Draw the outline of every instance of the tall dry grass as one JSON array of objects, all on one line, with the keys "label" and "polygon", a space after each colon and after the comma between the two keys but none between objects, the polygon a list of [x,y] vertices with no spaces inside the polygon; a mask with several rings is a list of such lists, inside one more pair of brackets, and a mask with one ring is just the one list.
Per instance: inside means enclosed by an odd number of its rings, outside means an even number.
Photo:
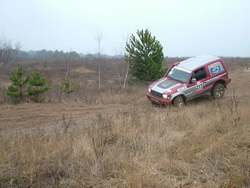
[{"label": "tall dry grass", "polygon": [[122,109],[114,115],[110,114],[97,114],[89,115],[88,121],[78,122],[69,117],[62,117],[62,126],[51,128],[40,127],[38,125],[31,129],[1,135],[0,150],[0,177],[1,187],[11,186],[16,187],[182,187],[246,187],[250,185],[247,175],[250,165],[249,160],[250,148],[249,105],[250,101],[239,101],[237,107],[232,98],[227,101],[208,101],[195,105],[191,105],[181,109],[163,108],[155,107],[142,109],[135,106],[128,111]]},{"label": "tall dry grass", "polygon": [[55,106],[59,103],[72,104],[83,104],[89,112],[79,108],[78,115],[62,115],[60,120],[56,123],[52,123],[48,126],[34,124],[27,128],[11,129],[1,126],[0,135],[0,187],[171,187],[250,187],[249,171],[250,167],[250,107],[250,101],[249,96],[241,97],[237,96],[233,93],[228,93],[223,100],[213,100],[209,97],[202,98],[194,101],[184,108],[180,108],[153,106],[145,98],[145,85],[129,85],[126,89],[122,89],[122,82],[106,83],[100,91],[96,82],[88,82],[93,78],[91,74],[86,80],[80,83],[80,91],[67,99],[58,97],[56,91],[52,91],[48,95],[48,111],[50,102]]}]

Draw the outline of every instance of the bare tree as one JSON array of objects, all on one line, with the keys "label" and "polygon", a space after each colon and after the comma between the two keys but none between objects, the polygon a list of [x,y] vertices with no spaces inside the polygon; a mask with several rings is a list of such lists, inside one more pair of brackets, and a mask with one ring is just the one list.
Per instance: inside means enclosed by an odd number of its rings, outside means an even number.
[{"label": "bare tree", "polygon": [[66,67],[67,65],[66,69],[66,73],[65,78],[68,79],[68,75],[70,67],[71,54],[72,50],[73,49],[70,49],[70,53],[69,54],[66,58],[66,65],[67,63]]},{"label": "bare tree", "polygon": [[21,47],[21,43],[19,40],[16,44],[15,42],[15,50],[14,48],[13,53],[12,57],[13,55],[12,62],[12,63],[17,62],[19,56],[20,50],[22,46]]},{"label": "bare tree", "polygon": [[[120,47],[118,51],[117,48],[114,48],[114,51],[116,55],[120,56],[125,55],[129,56],[129,54],[126,54],[125,50],[125,46],[126,45],[120,44]],[[126,60],[128,61],[125,61],[127,65],[126,70],[125,78],[124,79],[123,88],[127,87],[126,86],[128,76],[129,72],[129,67],[130,57]],[[129,34],[126,35],[128,36],[123,36],[123,41],[124,39],[125,44],[129,41]],[[118,69],[117,68],[118,74],[119,78],[120,76]]]},{"label": "bare tree", "polygon": [[126,62],[127,64],[127,69],[125,77],[124,82],[123,88],[127,87],[126,86],[128,76],[129,72],[130,56],[128,54],[128,58]]},{"label": "bare tree", "polygon": [[0,38],[0,67],[6,64],[14,63],[17,59],[19,54],[19,52],[21,48],[21,43],[19,42],[18,41],[15,45],[15,49],[13,49],[12,40],[8,40],[3,33],[2,36]]},{"label": "bare tree", "polygon": [[124,48],[123,45],[119,44],[118,48],[117,46],[114,46],[114,53],[116,57],[115,59],[115,63],[113,65],[116,70],[119,81],[120,81],[122,77],[120,71],[120,66],[122,59],[119,58],[122,57],[124,52],[123,51]]},{"label": "bare tree", "polygon": [[76,82],[68,78],[69,77],[69,73],[71,64],[71,59],[72,49],[71,49],[69,54],[66,58],[66,74],[64,79],[61,84],[62,85],[59,85],[61,93],[64,98],[66,93],[67,95],[68,97],[70,93],[75,92],[77,87],[75,83]]},{"label": "bare tree", "polygon": [[1,58],[0,65],[3,66],[4,64],[8,64],[10,60],[11,54],[12,45],[12,41],[11,40],[7,40],[4,34],[3,34],[1,38],[0,39],[0,46]]},{"label": "bare tree", "polygon": [[[127,57],[128,57],[126,62],[127,64],[127,69],[124,81],[124,84],[123,86],[125,89],[126,85],[129,72],[130,62],[130,55],[129,54],[126,54],[126,52],[124,53],[125,57],[127,55]],[[125,39],[125,45],[129,40],[129,35],[127,35],[127,37]]]},{"label": "bare tree", "polygon": [[94,37],[95,40],[97,44],[97,55],[98,71],[98,75],[99,89],[101,88],[101,43],[104,37],[102,32],[98,31],[96,31]]}]

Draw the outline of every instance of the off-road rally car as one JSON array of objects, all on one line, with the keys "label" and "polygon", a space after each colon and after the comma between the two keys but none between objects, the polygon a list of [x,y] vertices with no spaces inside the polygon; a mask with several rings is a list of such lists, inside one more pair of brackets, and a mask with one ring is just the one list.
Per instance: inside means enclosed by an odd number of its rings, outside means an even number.
[{"label": "off-road rally car", "polygon": [[228,71],[226,65],[223,60],[215,56],[207,55],[204,54],[184,60],[184,61],[174,63],[168,70],[164,76],[160,80],[156,81],[149,85],[148,90],[146,94],[147,97],[152,103],[168,105],[166,104],[172,104],[175,106],[181,106],[185,105],[188,101],[206,94],[210,93],[215,100],[224,96],[225,89],[227,85],[231,82],[231,78],[228,75]]}]

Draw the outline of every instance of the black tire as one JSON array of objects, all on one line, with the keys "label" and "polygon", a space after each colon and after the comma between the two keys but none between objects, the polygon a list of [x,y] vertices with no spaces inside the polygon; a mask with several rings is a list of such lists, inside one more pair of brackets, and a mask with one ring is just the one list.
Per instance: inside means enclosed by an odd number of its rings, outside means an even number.
[{"label": "black tire", "polygon": [[173,106],[177,107],[181,107],[185,106],[185,101],[183,97],[181,96],[177,96],[175,99],[174,97]]},{"label": "black tire", "polygon": [[213,88],[211,94],[214,99],[218,99],[223,97],[225,92],[225,86],[224,85],[220,83],[216,83]]}]

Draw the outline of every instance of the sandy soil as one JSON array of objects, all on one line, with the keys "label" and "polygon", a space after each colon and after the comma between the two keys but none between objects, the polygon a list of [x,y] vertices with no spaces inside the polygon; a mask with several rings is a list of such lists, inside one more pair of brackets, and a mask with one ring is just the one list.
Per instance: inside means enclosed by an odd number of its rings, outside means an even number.
[{"label": "sandy soil", "polygon": [[[16,105],[4,104],[0,105],[0,135],[10,131],[11,130],[15,131],[26,128],[44,127],[57,126],[61,126],[69,121],[73,121],[72,125],[73,124],[80,125],[78,124],[83,124],[89,121],[90,117],[100,114],[108,114],[114,117],[120,114],[123,114],[129,112],[136,107],[137,108],[137,112],[146,113],[147,110],[162,110],[159,108],[154,108],[145,96],[140,98],[136,102],[131,102],[131,104],[119,104],[97,105],[88,105],[81,103],[59,103],[55,104],[45,103],[38,104],[34,103],[28,103]],[[232,81],[228,86],[224,100],[226,100],[234,95],[240,98],[250,97],[250,72],[246,71],[241,72],[235,72],[230,74]]]}]

